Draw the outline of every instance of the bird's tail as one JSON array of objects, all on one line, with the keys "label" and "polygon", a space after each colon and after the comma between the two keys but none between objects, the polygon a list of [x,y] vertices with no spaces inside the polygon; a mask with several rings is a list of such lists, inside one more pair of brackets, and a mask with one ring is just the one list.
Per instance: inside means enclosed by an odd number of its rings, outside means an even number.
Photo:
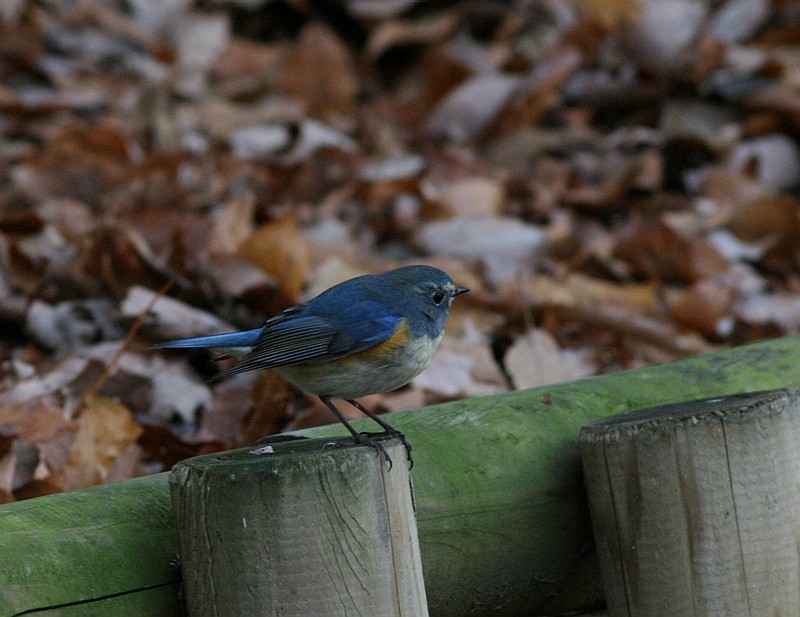
[{"label": "bird's tail", "polygon": [[152,346],[156,349],[206,348],[223,348],[231,351],[238,348],[242,348],[245,353],[254,345],[262,331],[262,327],[252,330],[240,332],[228,333],[174,340],[158,343]]}]

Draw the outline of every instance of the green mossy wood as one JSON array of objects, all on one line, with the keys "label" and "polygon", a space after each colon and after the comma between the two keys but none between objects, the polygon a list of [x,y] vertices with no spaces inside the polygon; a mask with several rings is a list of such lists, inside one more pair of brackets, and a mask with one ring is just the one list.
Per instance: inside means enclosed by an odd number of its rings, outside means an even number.
[{"label": "green mossy wood", "polygon": [[0,613],[3,617],[22,614],[71,616],[126,617],[137,615],[172,617],[181,614],[178,592],[177,544],[166,473],[13,503],[0,507]]},{"label": "green mossy wood", "polygon": [[[784,338],[667,364],[525,391],[466,400],[392,415],[392,424],[404,431],[415,448],[413,476],[425,583],[431,616],[534,615],[593,606],[602,603],[600,580],[582,481],[578,445],[579,430],[589,420],[632,410],[711,396],[800,385],[800,338]],[[170,564],[175,551],[175,540],[166,475],[11,504],[0,508],[0,617],[34,609],[126,594],[129,602],[157,585],[174,585],[177,574]],[[335,425],[302,432],[309,436],[341,435],[341,427]],[[160,614],[143,600],[139,611],[126,614]],[[82,614],[113,615],[118,613],[88,610],[86,603]],[[356,426],[373,430],[369,422]]]}]

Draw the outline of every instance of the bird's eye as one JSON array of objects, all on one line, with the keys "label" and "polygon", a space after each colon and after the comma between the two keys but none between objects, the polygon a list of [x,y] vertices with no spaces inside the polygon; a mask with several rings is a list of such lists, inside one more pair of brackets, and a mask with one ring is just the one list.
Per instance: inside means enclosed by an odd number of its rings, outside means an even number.
[{"label": "bird's eye", "polygon": [[445,297],[446,297],[444,293],[440,291],[438,291],[433,294],[432,299],[435,305],[439,305],[444,301]]}]

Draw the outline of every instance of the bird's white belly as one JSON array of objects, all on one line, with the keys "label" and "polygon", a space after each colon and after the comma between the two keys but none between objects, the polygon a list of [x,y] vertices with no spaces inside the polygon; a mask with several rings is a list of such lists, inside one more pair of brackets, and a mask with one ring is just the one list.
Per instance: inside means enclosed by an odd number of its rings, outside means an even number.
[{"label": "bird's white belly", "polygon": [[396,350],[389,354],[374,353],[370,350],[360,352],[332,361],[313,364],[305,364],[277,367],[274,370],[300,389],[308,393],[345,399],[353,399],[376,393],[388,392],[403,386],[427,367],[442,338],[440,336],[434,339],[424,337],[404,343],[401,351]]}]

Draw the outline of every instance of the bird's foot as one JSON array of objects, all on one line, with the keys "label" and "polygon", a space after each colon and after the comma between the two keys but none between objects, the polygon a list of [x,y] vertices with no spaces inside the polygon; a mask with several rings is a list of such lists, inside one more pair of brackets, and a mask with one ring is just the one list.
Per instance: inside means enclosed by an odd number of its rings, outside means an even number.
[{"label": "bird's foot", "polygon": [[385,435],[385,433],[363,433],[355,433],[352,437],[339,439],[331,441],[325,444],[325,447],[335,447],[348,446],[353,444],[369,446],[375,450],[378,455],[383,457],[389,465],[391,470],[393,463],[391,458],[383,444],[379,441],[372,438]]},{"label": "bird's foot", "polygon": [[402,444],[406,450],[409,469],[413,468],[413,460],[411,454],[412,446],[403,433],[399,431],[393,430],[392,431],[374,432],[361,432],[351,438],[338,439],[327,443],[325,447],[336,447],[348,445],[354,443],[371,447],[388,462],[390,471],[394,463],[380,439],[380,438],[388,436],[400,439]]},{"label": "bird's foot", "polygon": [[384,458],[389,463],[389,470],[391,470],[393,463],[387,451],[382,442],[372,437],[380,437],[386,434],[384,433],[371,433],[361,432],[354,436],[353,439],[356,443],[369,446],[376,450],[376,453]]},{"label": "bird's foot", "polygon": [[377,437],[388,436],[399,439],[406,450],[407,458],[409,464],[409,469],[413,468],[413,459],[411,454],[412,446],[404,434],[400,431],[391,427],[383,432],[366,432],[358,433],[369,439]]}]

